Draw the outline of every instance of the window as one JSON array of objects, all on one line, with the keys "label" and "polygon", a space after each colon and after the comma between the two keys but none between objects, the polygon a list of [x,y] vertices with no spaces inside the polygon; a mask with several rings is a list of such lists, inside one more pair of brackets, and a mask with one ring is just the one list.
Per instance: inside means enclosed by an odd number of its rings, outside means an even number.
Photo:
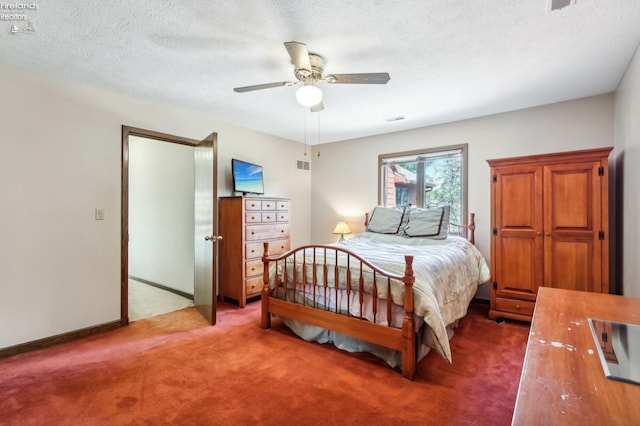
[{"label": "window", "polygon": [[[424,208],[433,208],[445,205],[450,205],[450,222],[454,224],[466,224],[467,208],[467,144],[406,152],[379,155],[379,204],[389,207],[409,205]],[[453,225],[451,232],[458,233],[459,229]]]}]

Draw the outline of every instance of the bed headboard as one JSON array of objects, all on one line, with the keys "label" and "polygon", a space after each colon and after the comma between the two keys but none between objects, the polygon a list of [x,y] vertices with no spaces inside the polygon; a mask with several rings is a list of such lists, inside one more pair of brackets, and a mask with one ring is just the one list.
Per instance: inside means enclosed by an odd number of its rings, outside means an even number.
[{"label": "bed headboard", "polygon": [[475,227],[476,229],[475,220],[475,213],[470,213],[469,218],[469,223],[465,225],[450,223],[450,225],[457,227],[460,229],[465,231],[467,239],[470,243],[475,245]]}]

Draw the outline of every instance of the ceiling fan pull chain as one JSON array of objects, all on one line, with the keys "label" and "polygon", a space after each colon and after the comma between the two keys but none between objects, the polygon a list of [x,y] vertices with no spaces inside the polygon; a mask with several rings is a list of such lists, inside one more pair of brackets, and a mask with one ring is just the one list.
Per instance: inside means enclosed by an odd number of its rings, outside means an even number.
[{"label": "ceiling fan pull chain", "polygon": [[318,112],[316,113],[317,119],[317,157],[320,157],[320,144],[319,140],[320,130],[320,113]]},{"label": "ceiling fan pull chain", "polygon": [[305,110],[304,117],[304,155],[306,158],[307,154],[307,113]]}]

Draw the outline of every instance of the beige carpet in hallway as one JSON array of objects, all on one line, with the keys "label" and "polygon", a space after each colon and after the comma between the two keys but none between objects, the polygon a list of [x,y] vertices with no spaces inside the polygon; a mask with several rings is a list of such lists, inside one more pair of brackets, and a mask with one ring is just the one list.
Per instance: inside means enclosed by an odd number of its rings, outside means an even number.
[{"label": "beige carpet in hallway", "polygon": [[129,320],[134,321],[159,315],[194,306],[193,301],[171,292],[130,279],[128,280],[129,292],[128,290],[129,299]]}]

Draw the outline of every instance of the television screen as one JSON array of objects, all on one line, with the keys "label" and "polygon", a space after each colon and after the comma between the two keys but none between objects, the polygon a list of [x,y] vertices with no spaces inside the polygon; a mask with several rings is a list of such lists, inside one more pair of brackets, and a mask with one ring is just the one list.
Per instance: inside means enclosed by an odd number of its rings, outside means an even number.
[{"label": "television screen", "polygon": [[244,194],[264,194],[263,177],[263,170],[261,166],[235,159],[232,159],[232,171],[234,191],[243,193]]}]

